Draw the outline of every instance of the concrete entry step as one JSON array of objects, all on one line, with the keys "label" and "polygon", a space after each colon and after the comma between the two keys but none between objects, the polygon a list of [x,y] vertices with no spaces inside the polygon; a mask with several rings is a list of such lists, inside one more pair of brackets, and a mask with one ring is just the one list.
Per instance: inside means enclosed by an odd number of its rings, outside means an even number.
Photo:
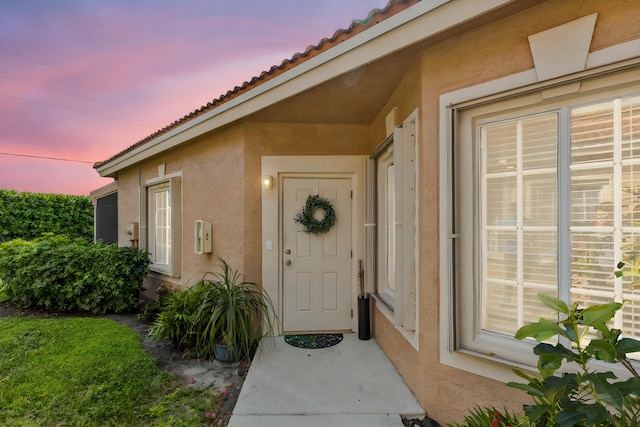
[{"label": "concrete entry step", "polygon": [[263,342],[259,354],[252,363],[230,420],[229,427],[239,427],[259,425],[271,426],[304,425],[315,426],[335,425],[402,426],[401,416],[409,418],[422,418],[426,413],[374,339],[363,341],[352,334],[346,334],[343,341],[332,347],[317,349],[301,349],[285,343],[282,336]]},{"label": "concrete entry step", "polygon": [[403,426],[400,415],[394,415],[288,415],[233,415],[229,427],[253,427],[257,426],[266,427],[283,427],[294,426],[317,427],[333,426],[342,427],[357,427],[361,426],[374,427],[396,427]]}]

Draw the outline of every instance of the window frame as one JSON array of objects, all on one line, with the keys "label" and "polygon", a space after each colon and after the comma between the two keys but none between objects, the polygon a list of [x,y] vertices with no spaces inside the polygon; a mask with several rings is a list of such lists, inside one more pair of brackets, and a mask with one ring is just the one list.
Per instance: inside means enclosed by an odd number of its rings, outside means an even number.
[{"label": "window frame", "polygon": [[390,310],[395,311],[395,286],[389,286],[388,280],[393,281],[395,277],[395,263],[389,259],[389,253],[395,251],[395,240],[393,223],[395,222],[393,217],[395,209],[393,195],[389,206],[389,192],[391,191],[395,194],[394,178],[389,179],[388,172],[390,167],[394,167],[393,148],[393,135],[391,135],[375,151],[372,157],[375,162],[376,178],[376,245],[375,249],[376,257],[376,294],[387,306]]},{"label": "window frame", "polygon": [[[513,380],[513,375],[507,367],[520,366],[535,366],[536,359],[530,350],[536,343],[489,335],[490,351],[485,348],[469,348],[461,339],[462,330],[468,326],[459,317],[469,305],[470,297],[473,304],[480,302],[475,288],[470,294],[468,285],[462,288],[455,285],[461,281],[455,266],[456,259],[467,259],[470,250],[462,248],[461,235],[469,231],[461,228],[460,212],[465,208],[454,209],[456,203],[469,198],[475,202],[479,196],[477,187],[471,192],[460,193],[452,165],[460,156],[459,139],[474,140],[477,127],[468,125],[470,115],[476,119],[491,116],[491,121],[513,117],[522,117],[537,113],[546,113],[555,109],[564,115],[563,109],[618,96],[628,96],[640,92],[638,63],[633,66],[621,67],[612,80],[610,68],[581,73],[541,84],[523,85],[523,81],[536,81],[536,76],[529,71],[441,96],[441,130],[443,136],[441,150],[441,225],[442,234],[441,243],[442,262],[441,267],[441,339],[440,354],[444,364],[505,381]],[[569,238],[557,244],[569,249],[561,249],[562,256],[571,257]],[[560,271],[559,276],[571,279],[570,262],[568,270]],[[558,215],[567,221],[558,227],[568,227],[568,215]],[[473,244],[471,252],[474,263],[478,260]],[[564,154],[560,161],[568,164],[568,152]],[[478,265],[470,265],[474,275],[478,274]],[[476,221],[474,235],[482,224]],[[478,325],[474,324],[472,333],[477,335]],[[474,163],[474,174],[479,166]]]},{"label": "window frame", "polygon": [[[167,181],[162,183],[147,187],[149,214],[149,226],[148,251],[151,262],[150,267],[155,271],[170,275],[171,267],[171,208],[171,189],[170,182]],[[157,237],[158,227],[157,221],[159,210],[166,211],[166,222],[169,224],[164,227],[168,230],[165,237],[167,241],[164,245],[166,248],[166,262],[161,262],[158,260],[157,247],[158,241]],[[166,193],[163,206],[158,206],[158,200],[157,196],[162,193]]]},{"label": "window frame", "polygon": [[[367,253],[367,276],[373,278],[371,285],[374,297],[379,302],[378,307],[412,345],[418,350],[418,312],[417,308],[418,292],[418,241],[416,233],[418,229],[418,201],[416,189],[418,185],[418,172],[416,159],[418,155],[417,130],[418,111],[416,108],[400,126],[395,127],[393,133],[371,154],[368,164],[368,196],[367,231],[366,235],[367,247],[375,249]],[[391,149],[393,156],[385,161],[385,165],[394,164],[393,190],[394,196],[393,207],[395,216],[393,224],[395,238],[393,242],[385,244],[392,247],[395,255],[393,276],[395,289],[392,296],[384,287],[380,292],[380,266],[385,260],[380,257],[378,212],[380,200],[378,172],[378,161]]]},{"label": "window frame", "polygon": [[[168,176],[163,179],[155,179],[147,182],[144,201],[146,202],[144,209],[146,214],[147,224],[140,228],[146,232],[141,241],[149,254],[150,262],[149,267],[150,271],[175,278],[181,278],[182,238],[182,195],[181,176]],[[155,255],[155,238],[156,212],[155,195],[166,190],[168,194],[167,202],[170,209],[170,224],[168,238],[170,244],[169,248],[168,263],[157,263]]]}]

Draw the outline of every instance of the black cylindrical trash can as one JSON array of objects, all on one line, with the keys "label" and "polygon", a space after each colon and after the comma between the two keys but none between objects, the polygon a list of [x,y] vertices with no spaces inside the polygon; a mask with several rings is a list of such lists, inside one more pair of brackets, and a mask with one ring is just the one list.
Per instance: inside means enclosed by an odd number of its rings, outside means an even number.
[{"label": "black cylindrical trash can", "polygon": [[366,296],[358,296],[358,338],[361,340],[370,340],[370,311],[369,298]]}]

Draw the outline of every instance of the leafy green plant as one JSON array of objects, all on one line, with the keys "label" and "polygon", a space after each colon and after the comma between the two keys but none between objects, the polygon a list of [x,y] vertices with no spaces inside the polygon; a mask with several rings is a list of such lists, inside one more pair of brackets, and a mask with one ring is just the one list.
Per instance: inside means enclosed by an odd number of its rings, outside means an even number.
[{"label": "leafy green plant", "polygon": [[[546,305],[559,314],[559,320],[555,321],[542,318],[539,322],[521,327],[516,334],[517,339],[533,338],[540,343],[533,349],[538,358],[539,375],[530,375],[518,370],[513,371],[526,380],[526,384],[512,382],[508,385],[525,391],[533,397],[534,405],[525,405],[525,413],[534,426],[557,426],[561,427],[584,426],[637,426],[640,422],[640,378],[628,358],[628,354],[640,351],[640,341],[624,337],[621,330],[609,328],[608,323],[623,305],[615,302],[593,306],[583,309],[575,303],[570,307],[561,300],[540,294],[538,298]],[[631,373],[631,378],[620,381],[613,372],[599,370],[594,361],[610,363],[619,363]],[[573,368],[571,372],[558,374],[565,361]],[[563,338],[555,345],[543,342],[556,336]],[[598,338],[588,340],[587,333],[596,333]],[[570,349],[564,346],[562,340],[571,344]]]},{"label": "leafy green plant", "polygon": [[16,239],[8,242],[0,243],[0,278],[7,287],[7,294],[13,303],[23,307],[34,306],[53,311],[84,311],[94,314],[102,314],[106,312],[120,312],[130,309],[137,304],[142,280],[148,272],[149,259],[146,253],[132,248],[91,242],[84,239],[71,240],[67,237],[48,233],[32,241]]},{"label": "leafy green plant", "polygon": [[238,271],[231,268],[224,260],[220,259],[221,272],[211,272],[204,275],[203,279],[187,290],[173,293],[152,327],[150,335],[156,339],[169,339],[180,348],[189,350],[199,357],[215,357],[215,343],[224,343],[231,358],[237,360],[254,353],[261,339],[273,333],[273,323],[275,316],[271,300],[255,283],[244,281]]},{"label": "leafy green plant", "polygon": [[4,302],[9,300],[9,298],[7,290],[7,286],[0,280],[0,303]]},{"label": "leafy green plant", "polygon": [[173,291],[166,295],[160,307],[160,310],[156,318],[153,322],[150,332],[150,337],[157,340],[166,339],[170,340],[175,347],[182,350],[189,350],[195,348],[195,340],[191,331],[195,314],[202,303],[202,296],[206,290],[202,285],[198,284],[184,291]]},{"label": "leafy green plant", "polygon": [[483,407],[477,406],[466,416],[463,424],[448,424],[448,427],[505,427],[528,426],[530,425],[526,417],[512,413],[506,410],[502,411],[502,412],[493,407]]},{"label": "leafy green plant", "polygon": [[139,319],[144,321],[148,323],[153,323],[157,318],[163,310],[164,307],[168,304],[170,295],[175,291],[163,285],[162,285],[157,288],[156,293],[156,299],[148,302],[143,306],[142,312],[138,315]]}]

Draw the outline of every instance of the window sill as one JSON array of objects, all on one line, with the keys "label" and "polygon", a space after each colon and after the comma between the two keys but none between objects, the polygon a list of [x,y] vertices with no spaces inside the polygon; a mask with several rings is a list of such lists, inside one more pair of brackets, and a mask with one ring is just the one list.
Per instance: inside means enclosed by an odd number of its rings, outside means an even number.
[{"label": "window sill", "polygon": [[394,314],[393,310],[381,297],[376,294],[370,294],[371,298],[372,297],[376,304],[374,305],[386,316],[389,321],[393,323],[394,319]]},{"label": "window sill", "polygon": [[381,297],[376,294],[369,294],[373,299],[375,303],[375,307],[380,311],[395,328],[415,349],[417,352],[419,349],[418,332],[417,328],[415,331],[406,331],[401,327],[396,325],[393,311]]},{"label": "window sill", "polygon": [[151,265],[150,264],[149,269],[150,274],[163,280],[179,285],[181,282],[179,277],[172,275],[170,269],[163,266]]},{"label": "window sill", "polygon": [[522,382],[522,378],[518,377],[513,371],[514,367],[526,372],[534,373],[537,372],[535,368],[531,366],[517,363],[494,357],[488,355],[467,350],[457,350],[452,352],[447,350],[441,349],[440,357],[442,364],[477,375],[505,383],[513,381],[518,382]]}]

